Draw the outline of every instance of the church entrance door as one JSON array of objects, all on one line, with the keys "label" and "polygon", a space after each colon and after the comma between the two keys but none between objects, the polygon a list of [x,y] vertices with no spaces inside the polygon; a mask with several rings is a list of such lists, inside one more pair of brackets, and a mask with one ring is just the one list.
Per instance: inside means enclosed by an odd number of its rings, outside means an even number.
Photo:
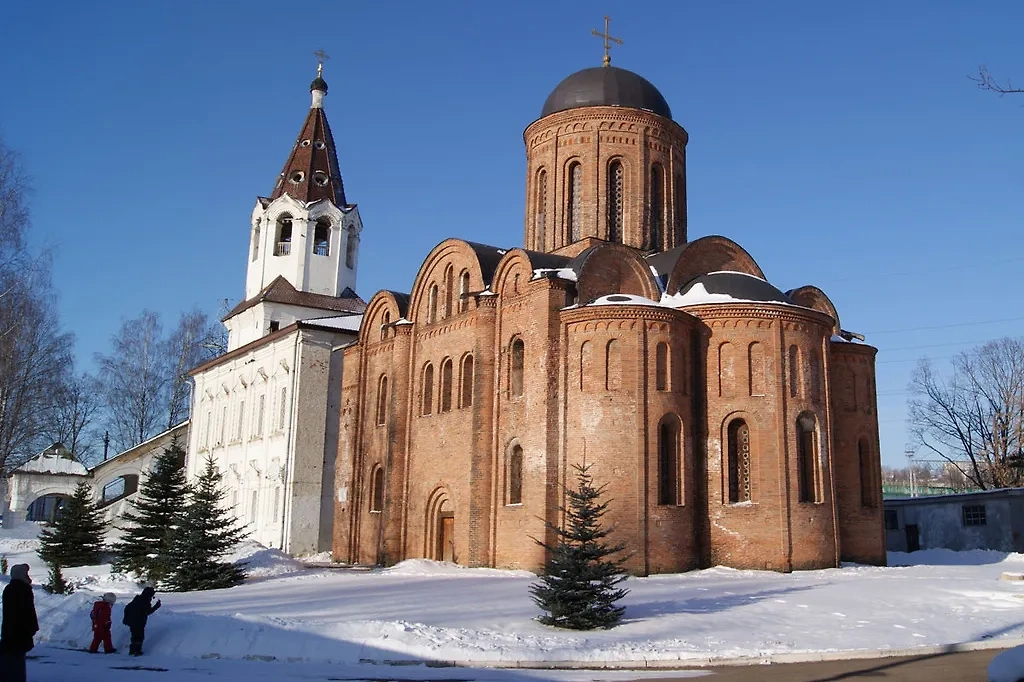
[{"label": "church entrance door", "polygon": [[440,561],[455,562],[454,537],[454,515],[451,513],[441,513],[439,520],[438,545],[436,551],[437,557]]}]

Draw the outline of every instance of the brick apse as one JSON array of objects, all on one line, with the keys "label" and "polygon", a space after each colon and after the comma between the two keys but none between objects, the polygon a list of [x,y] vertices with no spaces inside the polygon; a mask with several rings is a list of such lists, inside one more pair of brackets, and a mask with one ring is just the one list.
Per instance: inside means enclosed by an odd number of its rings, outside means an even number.
[{"label": "brick apse", "polygon": [[577,71],[557,86],[524,134],[527,162],[524,248],[505,249],[449,238],[428,253],[408,294],[381,290],[369,302],[356,343],[345,350],[333,546],[335,560],[382,565],[420,557],[480,566],[539,569],[544,563],[545,520],[558,524],[565,485],[574,485],[573,465],[586,462],[611,503],[605,521],[630,552],[626,567],[635,574],[674,572],[712,565],[784,571],[835,566],[841,561],[885,562],[874,369],[876,349],[840,328],[838,313],[824,292],[810,285],[784,292],[768,282],[756,261],[736,243],[719,235],[688,241],[686,214],[686,133],[655,86],[633,72],[607,66]]}]

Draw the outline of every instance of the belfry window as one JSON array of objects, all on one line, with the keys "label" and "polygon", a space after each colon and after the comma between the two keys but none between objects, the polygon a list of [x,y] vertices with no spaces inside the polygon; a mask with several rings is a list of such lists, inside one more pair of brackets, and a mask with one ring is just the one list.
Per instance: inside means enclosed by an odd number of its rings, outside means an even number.
[{"label": "belfry window", "polygon": [[607,208],[608,238],[609,242],[621,242],[623,238],[624,192],[624,173],[621,161],[615,160],[610,163],[608,169]]},{"label": "belfry window", "polygon": [[809,414],[803,414],[797,420],[798,501],[806,503],[820,502],[817,495],[817,442],[814,417]]},{"label": "belfry window", "polygon": [[579,241],[581,233],[582,188],[582,165],[578,162],[574,162],[568,168],[568,186],[566,212],[567,232],[572,242]]},{"label": "belfry window", "polygon": [[521,446],[516,444],[509,455],[507,475],[507,504],[522,504],[522,481],[523,459],[523,451]]},{"label": "belfry window", "polygon": [[537,178],[536,198],[535,241],[537,250],[541,251],[545,251],[545,233],[548,195],[547,182],[547,173],[545,169],[541,169],[538,173]]},{"label": "belfry window", "polygon": [[259,255],[259,251],[261,235],[261,228],[260,223],[258,220],[253,231],[252,253],[251,260],[256,261]]},{"label": "belfry window", "polygon": [[517,338],[512,341],[510,348],[510,364],[509,387],[509,393],[511,397],[515,397],[522,396],[524,388],[523,384],[524,356],[525,349],[523,339]]},{"label": "belfry window", "polygon": [[734,420],[729,425],[727,433],[728,445],[728,501],[734,504],[751,501],[750,466],[750,445],[749,428],[744,420]]},{"label": "belfry window", "polygon": [[649,233],[649,248],[656,251],[660,251],[664,248],[662,242],[662,234],[664,226],[664,173],[661,164],[652,164],[651,171]]},{"label": "belfry window", "polygon": [[274,256],[280,256],[289,255],[291,251],[291,246],[293,226],[293,222],[291,216],[283,216],[277,220],[277,231],[274,252]]},{"label": "belfry window", "polygon": [[330,241],[331,227],[330,222],[325,219],[319,219],[315,225],[313,245],[313,254],[320,256],[330,256]]},{"label": "belfry window", "polygon": [[349,230],[346,248],[346,267],[354,270],[359,237],[354,233],[356,232]]}]

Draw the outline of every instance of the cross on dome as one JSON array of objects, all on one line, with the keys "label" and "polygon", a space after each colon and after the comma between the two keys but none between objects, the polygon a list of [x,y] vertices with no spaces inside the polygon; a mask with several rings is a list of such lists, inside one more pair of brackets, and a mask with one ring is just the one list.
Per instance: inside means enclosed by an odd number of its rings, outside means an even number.
[{"label": "cross on dome", "polygon": [[592,29],[592,35],[603,38],[604,51],[603,60],[603,66],[610,66],[611,62],[610,54],[611,42],[622,46],[623,42],[620,38],[611,36],[609,32],[610,16],[604,15],[604,33],[599,33],[596,29]]}]

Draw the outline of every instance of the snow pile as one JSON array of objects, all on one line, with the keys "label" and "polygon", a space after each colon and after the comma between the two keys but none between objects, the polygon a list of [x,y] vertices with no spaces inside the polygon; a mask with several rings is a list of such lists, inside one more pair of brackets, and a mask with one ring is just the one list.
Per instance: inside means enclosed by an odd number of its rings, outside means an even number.
[{"label": "snow pile", "polygon": [[1024,677],[1024,646],[1019,646],[1001,653],[994,658],[988,667],[987,674],[989,682],[1020,682]]}]

